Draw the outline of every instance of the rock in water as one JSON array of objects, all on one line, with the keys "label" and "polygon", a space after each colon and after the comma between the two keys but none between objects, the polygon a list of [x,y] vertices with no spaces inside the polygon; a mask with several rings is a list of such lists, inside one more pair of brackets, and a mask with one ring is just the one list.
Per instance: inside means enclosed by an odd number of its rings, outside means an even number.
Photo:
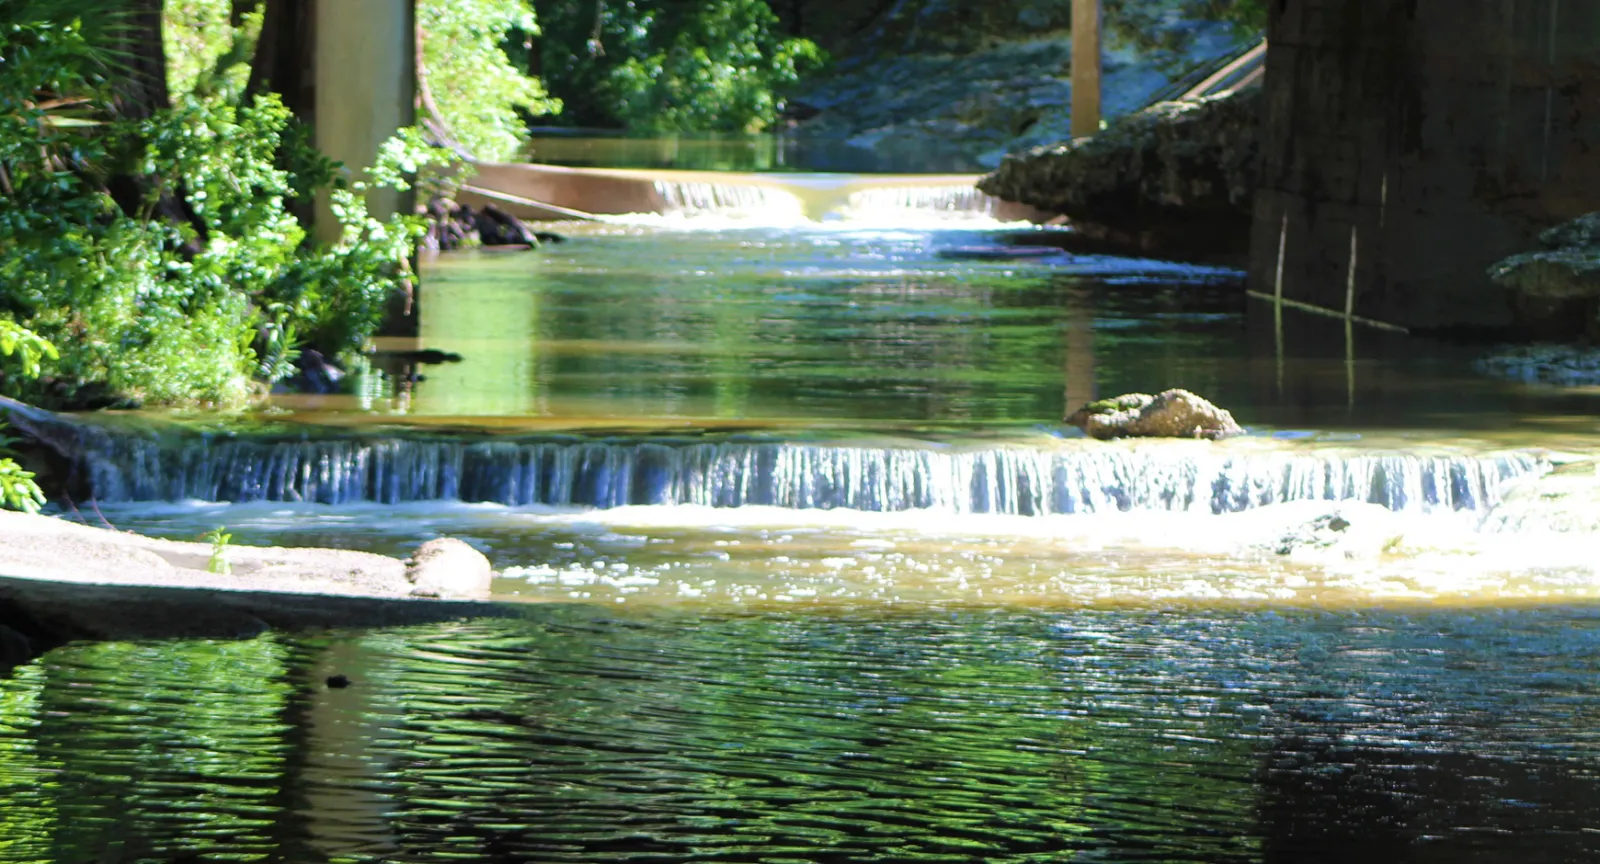
[{"label": "rock in water", "polygon": [[429,227],[423,242],[423,248],[435,251],[448,251],[480,245],[487,247],[519,247],[536,248],[543,242],[562,242],[565,238],[546,232],[534,232],[523,221],[490,203],[478,209],[444,198],[434,198],[427,206]]},{"label": "rock in water", "polygon": [[406,563],[406,577],[413,585],[412,595],[422,597],[465,599],[483,599],[490,595],[493,573],[489,560],[484,555],[461,540],[452,538],[439,538],[423,543]]},{"label": "rock in water", "polygon": [[299,392],[322,395],[334,394],[339,392],[345,372],[318,351],[311,349],[303,349],[295,362],[299,372],[285,382],[293,389]]},{"label": "rock in water", "polygon": [[1154,396],[1136,393],[1088,403],[1068,416],[1065,422],[1084,430],[1090,437],[1103,440],[1124,437],[1150,437],[1189,438],[1213,440],[1244,433],[1229,412],[1186,390],[1172,389]]}]

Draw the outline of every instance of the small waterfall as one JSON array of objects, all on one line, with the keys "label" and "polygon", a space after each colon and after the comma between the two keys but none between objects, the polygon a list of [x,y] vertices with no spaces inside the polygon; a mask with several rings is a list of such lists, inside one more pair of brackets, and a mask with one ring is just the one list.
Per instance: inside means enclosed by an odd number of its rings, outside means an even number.
[{"label": "small waterfall", "polygon": [[876,219],[913,212],[993,218],[998,215],[1001,201],[970,186],[954,185],[912,186],[870,188],[853,192],[848,196],[845,206],[838,212],[841,217],[849,219]]},{"label": "small waterfall", "polygon": [[106,434],[80,454],[80,464],[101,500],[307,501],[328,504],[446,500],[607,508],[629,505],[689,504],[725,507],[760,505],[806,509],[913,510],[1034,515],[1150,510],[1222,513],[1295,500],[1371,501],[1397,511],[1486,510],[1499,501],[1505,481],[1546,468],[1535,454],[1517,453],[1484,456],[1348,455],[1325,453],[1230,453],[1223,449],[1094,447],[1049,449],[1002,446],[967,450],[767,442],[544,441],[191,439],[164,443],[152,438]]},{"label": "small waterfall", "polygon": [[797,220],[804,219],[803,204],[798,198],[786,190],[763,184],[656,180],[653,186],[663,201],[667,214],[700,215],[713,214],[739,217],[782,218]]}]

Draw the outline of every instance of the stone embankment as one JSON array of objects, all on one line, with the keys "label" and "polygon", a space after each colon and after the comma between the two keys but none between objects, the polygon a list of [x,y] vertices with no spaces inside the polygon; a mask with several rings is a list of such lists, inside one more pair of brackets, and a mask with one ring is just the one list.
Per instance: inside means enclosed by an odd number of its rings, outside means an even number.
[{"label": "stone embankment", "polygon": [[1194,101],[1163,102],[1113,121],[1101,134],[1008,156],[997,170],[980,181],[979,189],[988,194],[1066,216],[1082,234],[1140,252],[1178,257],[1241,257],[1248,251],[1262,100],[1258,87]]}]

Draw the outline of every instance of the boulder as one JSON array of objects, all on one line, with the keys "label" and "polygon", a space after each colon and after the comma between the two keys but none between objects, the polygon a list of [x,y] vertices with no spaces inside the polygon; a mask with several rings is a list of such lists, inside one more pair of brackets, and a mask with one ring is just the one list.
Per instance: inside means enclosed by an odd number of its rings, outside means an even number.
[{"label": "boulder", "polygon": [[[1344,501],[1299,501],[1284,505],[1274,505],[1263,510],[1279,509],[1284,516],[1300,516],[1280,526],[1276,537],[1257,547],[1298,564],[1335,565],[1351,561],[1372,561],[1399,552],[1406,539],[1407,532],[1417,527],[1414,518],[1391,511],[1381,505],[1366,502]],[[1262,513],[1263,521],[1275,514]]]},{"label": "boulder", "polygon": [[1172,389],[1154,396],[1136,393],[1088,403],[1067,417],[1065,422],[1084,430],[1090,437],[1102,440],[1125,437],[1157,437],[1213,440],[1245,433],[1229,412],[1186,390]]},{"label": "boulder", "polygon": [[1007,156],[996,171],[981,179],[977,188],[990,195],[1063,215],[1096,234],[1124,238],[1126,243],[1151,251],[1167,251],[1175,244],[1214,248],[1217,252],[1236,253],[1248,250],[1262,103],[1259,87],[1193,101],[1162,102],[1114,121],[1099,134]]},{"label": "boulder", "polygon": [[462,540],[447,537],[425,541],[406,562],[406,578],[413,585],[412,594],[420,597],[482,599],[490,596],[493,574],[489,559]]}]

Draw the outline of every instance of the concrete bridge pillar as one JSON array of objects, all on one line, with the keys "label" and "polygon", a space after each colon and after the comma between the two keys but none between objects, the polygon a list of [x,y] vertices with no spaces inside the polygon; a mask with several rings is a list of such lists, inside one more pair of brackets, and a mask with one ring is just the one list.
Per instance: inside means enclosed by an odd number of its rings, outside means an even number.
[{"label": "concrete bridge pillar", "polygon": [[1072,10],[1071,95],[1070,133],[1075,137],[1093,136],[1099,132],[1101,119],[1102,25],[1101,0],[1073,0]]},{"label": "concrete bridge pillar", "polygon": [[[315,15],[315,121],[317,146],[329,157],[346,164],[358,178],[371,165],[380,145],[401,128],[413,124],[415,115],[415,16],[412,0],[317,0]],[[382,220],[404,208],[400,193],[390,190],[374,190],[368,194],[368,204],[374,216]],[[317,219],[319,233],[335,230],[330,219]]]},{"label": "concrete bridge pillar", "polygon": [[[416,34],[414,0],[314,0],[315,143],[327,156],[348,166],[354,179],[363,179],[383,142],[414,122],[416,87]],[[385,335],[416,336],[418,312],[414,289],[393,306],[384,329]],[[366,201],[373,217],[382,220],[411,208],[410,195],[389,189],[369,190]],[[318,203],[315,221],[318,236],[326,241],[338,240],[339,227],[328,208],[327,200]]]},{"label": "concrete bridge pillar", "polygon": [[1570,0],[1277,0],[1271,3],[1259,190],[1255,196],[1250,277],[1253,292],[1420,330],[1538,330],[1563,323],[1563,310],[1520,308],[1484,275],[1492,261],[1536,246],[1537,230],[1600,207],[1600,163],[1591,152],[1600,144],[1600,4]]}]

